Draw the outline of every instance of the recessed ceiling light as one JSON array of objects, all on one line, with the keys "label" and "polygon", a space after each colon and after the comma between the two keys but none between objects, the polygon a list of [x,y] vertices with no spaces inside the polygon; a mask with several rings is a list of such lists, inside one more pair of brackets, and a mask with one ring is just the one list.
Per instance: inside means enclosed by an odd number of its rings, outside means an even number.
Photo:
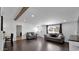
[{"label": "recessed ceiling light", "polygon": [[66,20],[63,21],[66,22]]},{"label": "recessed ceiling light", "polygon": [[31,16],[34,17],[36,16],[32,14]]},{"label": "recessed ceiling light", "polygon": [[26,20],[23,21],[26,22]]}]

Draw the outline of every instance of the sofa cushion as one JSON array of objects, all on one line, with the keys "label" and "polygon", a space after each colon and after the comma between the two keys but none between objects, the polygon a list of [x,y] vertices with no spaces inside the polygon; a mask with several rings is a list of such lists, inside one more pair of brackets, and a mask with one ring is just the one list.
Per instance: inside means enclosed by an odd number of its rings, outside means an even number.
[{"label": "sofa cushion", "polygon": [[59,33],[58,38],[61,39],[63,35],[61,33],[60,35]]},{"label": "sofa cushion", "polygon": [[59,35],[57,34],[50,34],[51,37],[57,37]]}]

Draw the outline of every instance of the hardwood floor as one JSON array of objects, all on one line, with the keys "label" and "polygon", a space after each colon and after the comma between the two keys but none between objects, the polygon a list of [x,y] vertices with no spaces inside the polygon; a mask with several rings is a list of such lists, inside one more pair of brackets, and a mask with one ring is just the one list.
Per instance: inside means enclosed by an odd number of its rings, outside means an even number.
[{"label": "hardwood floor", "polygon": [[38,38],[37,40],[25,40],[25,39],[23,40],[19,40],[15,42],[14,43],[13,47],[12,48],[10,42],[6,42],[6,43],[4,47],[4,51],[68,51],[69,50],[69,46],[68,43],[61,44],[59,43],[52,42],[46,41],[42,38]]}]

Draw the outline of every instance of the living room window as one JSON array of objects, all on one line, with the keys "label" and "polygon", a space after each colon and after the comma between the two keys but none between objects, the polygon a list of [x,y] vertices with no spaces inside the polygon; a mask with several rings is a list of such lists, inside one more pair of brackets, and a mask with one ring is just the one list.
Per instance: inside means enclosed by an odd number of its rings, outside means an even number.
[{"label": "living room window", "polygon": [[54,25],[56,26],[52,25],[49,25],[48,28],[48,33],[59,33],[60,27],[59,25]]}]

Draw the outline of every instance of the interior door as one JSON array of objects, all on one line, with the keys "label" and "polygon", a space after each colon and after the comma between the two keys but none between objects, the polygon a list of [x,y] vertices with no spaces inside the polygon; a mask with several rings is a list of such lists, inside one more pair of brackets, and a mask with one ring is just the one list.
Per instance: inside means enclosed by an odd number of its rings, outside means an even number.
[{"label": "interior door", "polygon": [[22,25],[17,25],[16,28],[16,33],[17,37],[20,37],[22,34]]}]

